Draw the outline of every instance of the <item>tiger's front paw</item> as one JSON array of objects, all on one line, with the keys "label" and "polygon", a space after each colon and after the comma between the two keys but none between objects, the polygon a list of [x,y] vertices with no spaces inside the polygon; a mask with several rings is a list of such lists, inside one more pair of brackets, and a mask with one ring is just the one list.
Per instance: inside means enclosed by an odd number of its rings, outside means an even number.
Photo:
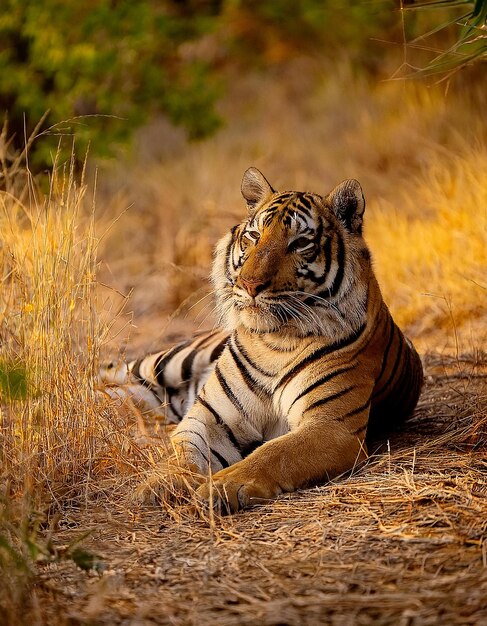
[{"label": "tiger's front paw", "polygon": [[233,513],[244,508],[267,501],[276,497],[282,492],[281,487],[270,478],[263,475],[255,476],[246,468],[245,461],[241,461],[230,467],[222,470],[213,475],[212,480],[204,484],[197,489],[197,495],[221,513]]},{"label": "tiger's front paw", "polygon": [[150,472],[142,483],[137,488],[134,494],[134,501],[141,504],[162,504],[165,502],[184,501],[188,499],[188,495],[192,493],[204,482],[205,478],[191,466],[185,466],[179,463],[176,458],[171,458],[166,462],[159,465]]}]

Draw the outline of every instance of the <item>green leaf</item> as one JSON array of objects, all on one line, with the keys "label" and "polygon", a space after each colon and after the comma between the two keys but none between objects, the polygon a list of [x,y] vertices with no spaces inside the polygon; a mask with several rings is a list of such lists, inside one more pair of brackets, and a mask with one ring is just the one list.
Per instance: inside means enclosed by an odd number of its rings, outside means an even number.
[{"label": "green leaf", "polygon": [[99,555],[85,549],[81,548],[76,548],[65,555],[66,557],[72,559],[75,564],[82,569],[86,571],[90,570],[103,571],[106,567]]},{"label": "green leaf", "polygon": [[24,365],[16,361],[10,361],[0,361],[0,400],[8,402],[18,400],[25,400],[28,395],[28,382],[27,371]]}]

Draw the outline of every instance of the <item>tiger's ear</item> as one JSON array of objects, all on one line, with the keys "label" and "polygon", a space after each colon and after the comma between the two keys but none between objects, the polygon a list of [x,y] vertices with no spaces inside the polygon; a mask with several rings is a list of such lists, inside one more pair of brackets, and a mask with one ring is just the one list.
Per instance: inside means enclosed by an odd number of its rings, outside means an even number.
[{"label": "tiger's ear", "polygon": [[328,195],[326,199],[329,203],[335,215],[345,226],[350,232],[361,235],[362,231],[363,216],[365,208],[365,201],[362,189],[360,183],[354,179],[350,179],[342,182],[333,190]]},{"label": "tiger's ear", "polygon": [[253,213],[258,206],[266,201],[275,191],[261,172],[256,167],[250,167],[244,173],[241,185],[241,193],[246,201],[249,212]]}]

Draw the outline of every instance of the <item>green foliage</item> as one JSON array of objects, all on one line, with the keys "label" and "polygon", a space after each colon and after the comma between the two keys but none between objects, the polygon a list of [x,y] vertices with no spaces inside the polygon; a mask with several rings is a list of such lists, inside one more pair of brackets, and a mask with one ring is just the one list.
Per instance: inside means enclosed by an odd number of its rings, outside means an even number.
[{"label": "green foliage", "polygon": [[407,9],[420,10],[448,10],[458,12],[455,16],[439,23],[435,28],[417,38],[412,45],[438,34],[443,34],[450,29],[455,29],[455,40],[453,44],[440,52],[424,67],[417,71],[418,75],[428,75],[442,73],[450,74],[472,63],[487,59],[487,0],[431,0],[415,2]]},{"label": "green foliage", "polygon": [[[184,125],[192,137],[202,137],[218,128],[219,119],[212,107],[219,94],[218,83],[210,76],[208,65],[183,54],[182,45],[212,30],[213,19],[211,2],[184,3],[152,0],[131,1],[89,0],[82,2],[66,2],[62,0],[45,0],[39,3],[22,0],[4,0],[0,17],[0,109],[7,112],[10,132],[16,132],[15,145],[20,148],[46,110],[50,112],[43,133],[43,141],[37,144],[35,158],[39,164],[51,164],[56,145],[56,135],[76,133],[76,152],[82,156],[92,140],[97,154],[110,154],[115,144],[126,141],[134,129],[157,111],[165,112],[174,122]],[[195,7],[187,13],[188,4]]]},{"label": "green foliage", "polygon": [[[120,0],[88,0],[84,2],[4,0],[0,14],[0,114],[6,112],[10,132],[15,134],[13,148],[21,149],[42,118],[49,112],[36,134],[42,138],[29,149],[31,169],[52,165],[58,146],[59,135],[75,135],[75,152],[82,160],[89,145],[92,154],[113,155],[116,146],[127,142],[136,128],[156,115],[164,114],[174,123],[185,128],[190,138],[201,139],[214,133],[222,122],[214,107],[222,93],[224,80],[238,79],[239,71],[254,67],[266,68],[285,63],[294,56],[301,54],[330,62],[331,72],[336,58],[345,51],[361,71],[376,72],[383,66],[385,45],[372,39],[403,42],[398,0],[376,2],[329,0]],[[458,45],[433,62],[432,67],[447,63],[451,57],[467,62],[485,55],[485,34],[479,30],[485,24],[487,1],[440,0],[421,4],[427,7],[462,6],[464,25]]]},{"label": "green foliage", "polygon": [[364,2],[360,0],[345,2],[337,0],[233,0],[227,3],[227,17],[230,30],[229,48],[238,62],[251,56],[254,62],[266,63],[284,60],[297,53],[303,53],[316,58],[333,60],[337,53],[345,53],[354,60],[358,60],[364,70],[373,69],[380,53],[378,46],[371,46],[371,38],[383,36],[391,31],[398,22],[395,0],[383,0],[379,2]]},{"label": "green foliage", "polygon": [[4,361],[0,361],[0,400],[6,402],[4,401],[24,400],[27,396],[28,392],[27,373],[25,366],[18,362],[11,362],[3,360]]}]

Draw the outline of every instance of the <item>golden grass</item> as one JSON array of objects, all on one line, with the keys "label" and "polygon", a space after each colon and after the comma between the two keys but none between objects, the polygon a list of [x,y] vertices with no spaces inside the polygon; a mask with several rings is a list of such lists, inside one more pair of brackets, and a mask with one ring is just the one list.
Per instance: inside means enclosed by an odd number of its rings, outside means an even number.
[{"label": "golden grass", "polygon": [[[244,76],[224,105],[230,118],[226,130],[205,144],[187,144],[179,134],[160,122],[140,136],[137,159],[102,168],[95,212],[69,166],[57,168],[44,197],[17,163],[0,201],[1,333],[0,368],[27,382],[15,395],[3,390],[0,439],[0,480],[4,497],[0,502],[0,572],[19,570],[0,590],[0,606],[7,624],[28,623],[112,624],[125,620],[173,624],[310,623],[479,623],[486,617],[485,459],[487,424],[483,343],[485,328],[487,185],[482,175],[487,165],[486,127],[475,101],[414,85],[369,85],[344,65],[331,80],[318,79],[320,68],[291,63],[286,77]],[[239,194],[240,177],[248,165],[258,165],[278,188],[310,189],[324,194],[345,177],[360,179],[367,197],[366,232],[385,297],[398,320],[427,356],[427,386],[415,419],[356,475],[331,485],[284,497],[262,508],[227,518],[166,503],[161,510],[142,509],[130,500],[136,479],[166,453],[157,428],[131,405],[117,407],[95,389],[98,355],[156,349],[173,333],[213,324],[208,298],[195,305],[209,290],[207,280],[213,243],[246,212]],[[54,544],[66,545],[88,528],[95,529],[86,543],[104,558],[106,573],[86,575],[57,551],[43,550],[37,568],[30,553],[25,557],[30,575],[24,580],[14,554],[24,554],[34,509],[40,512],[36,542],[47,542],[43,529],[50,527]],[[14,533],[12,524],[23,517],[26,533]],[[6,538],[14,551],[7,560],[1,543]]]},{"label": "golden grass", "polygon": [[[94,208],[86,200],[86,185],[74,177],[74,161],[54,169],[45,195],[41,192],[27,170],[14,169],[15,177],[25,182],[16,195],[11,192],[17,181],[6,179],[8,191],[0,192],[1,271],[0,312],[1,327],[0,364],[1,427],[0,434],[0,537],[4,516],[22,519],[26,529],[30,528],[30,519],[52,519],[68,502],[86,506],[92,494],[99,491],[102,479],[119,479],[133,471],[133,463],[137,456],[137,444],[132,440],[135,410],[130,412],[131,424],[127,424],[127,414],[115,408],[97,389],[98,355],[109,329],[98,315],[96,294],[97,278],[97,245]],[[22,542],[16,533],[8,532],[12,547]],[[132,446],[133,454],[128,460],[127,452]]]},{"label": "golden grass", "polygon": [[88,470],[95,453],[95,437],[100,428],[94,400],[93,377],[100,336],[94,303],[94,293],[96,277],[96,241],[93,234],[93,218],[81,214],[82,189],[75,184],[72,169],[54,173],[49,195],[40,201],[25,205],[7,193],[0,196],[0,226],[3,242],[0,261],[2,269],[2,361],[8,372],[9,364],[18,363],[25,371],[26,389],[23,397],[10,401],[4,410],[2,436],[2,473],[10,479],[10,489],[15,493],[23,492],[38,493],[38,489],[48,485],[55,498],[55,484],[77,485]]},{"label": "golden grass", "polygon": [[[487,297],[487,186],[480,173],[487,167],[487,152],[474,151],[463,156],[451,155],[448,164],[436,162],[427,169],[418,182],[415,194],[401,199],[406,210],[402,212],[392,206],[379,203],[368,222],[366,235],[374,254],[379,281],[398,323],[409,330],[425,347],[442,347],[440,333],[445,337],[452,332],[452,325],[462,330],[465,338],[480,346],[485,336],[485,304]],[[436,344],[431,345],[431,335],[435,335]]]}]

